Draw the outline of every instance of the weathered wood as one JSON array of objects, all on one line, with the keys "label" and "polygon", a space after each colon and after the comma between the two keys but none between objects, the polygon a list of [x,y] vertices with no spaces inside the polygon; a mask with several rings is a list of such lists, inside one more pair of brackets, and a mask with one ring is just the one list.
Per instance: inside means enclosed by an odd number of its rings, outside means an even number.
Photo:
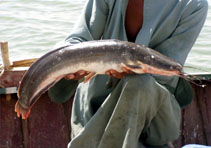
[{"label": "weathered wood", "polygon": [[31,58],[33,59],[28,59],[24,60],[16,61],[13,62],[12,67],[28,67],[32,64],[38,59],[36,58]]},{"label": "weathered wood", "polygon": [[[70,122],[72,103],[72,99],[63,104],[58,104],[51,102],[46,92],[37,102],[32,109],[31,114],[28,120],[22,120],[18,119],[14,112],[14,108],[15,102],[17,98],[16,95],[12,95],[11,101],[6,101],[6,96],[1,94],[0,99],[0,148],[8,146],[9,147],[19,147],[32,148],[43,147],[60,148],[67,147],[67,144],[70,140],[70,133],[71,131]],[[203,88],[193,85],[195,92],[195,97],[193,102],[187,107],[182,111],[181,134],[177,141],[173,142],[176,148],[180,148],[184,145],[189,144],[198,144],[211,145],[211,102],[211,82],[202,81],[208,87]],[[24,71],[5,71],[5,73],[0,79],[0,85],[7,87],[11,87],[18,86],[20,80],[24,73]]]},{"label": "weathered wood", "polygon": [[5,71],[4,73],[0,78],[0,87],[6,88],[7,87],[17,87],[19,84],[19,82],[22,78],[25,72],[26,71],[21,70],[19,71]]},{"label": "weathered wood", "polygon": [[10,101],[12,97],[11,94],[7,94],[6,97],[6,101]]},{"label": "weathered wood", "polygon": [[24,147],[23,140],[21,125],[21,120],[18,118],[17,117],[14,111],[14,106],[16,102],[17,98],[16,95],[12,95],[12,97],[10,101],[6,101],[5,95],[0,95],[0,148],[22,148]]},{"label": "weathered wood", "polygon": [[181,133],[180,137],[174,143],[175,147],[178,148],[182,147],[183,145],[190,144],[198,144],[207,145],[211,146],[211,107],[210,109],[211,103],[211,83],[207,81],[202,81],[202,83],[207,86],[205,87],[201,87],[194,85],[192,85],[194,89],[195,95],[193,102],[185,108],[182,112]]},{"label": "weathered wood", "polygon": [[44,94],[34,106],[32,110],[31,109],[31,114],[29,118],[25,121],[23,121],[23,125],[25,145],[26,148],[48,147],[55,148],[65,148],[70,140],[69,137],[69,131],[68,122],[66,117],[64,113],[64,109],[62,104],[58,104],[51,102],[47,94]]},{"label": "weathered wood", "polygon": [[5,69],[9,68],[12,64],[9,58],[8,43],[9,42],[3,41],[0,42],[1,46],[1,53],[2,57],[3,65]]},{"label": "weathered wood", "polygon": [[196,98],[195,98],[191,104],[183,111],[183,117],[184,119],[182,124],[183,128],[182,136],[183,144],[198,144],[202,144],[206,145],[206,141],[205,136],[203,132],[203,124],[200,111],[198,102]]},{"label": "weathered wood", "polygon": [[68,129],[69,133],[68,131],[69,137],[70,140],[71,138],[71,116],[72,110],[73,96],[72,98],[67,101],[68,102],[63,103],[64,113],[66,117],[67,121]]},{"label": "weathered wood", "polygon": [[210,82],[206,82],[205,80],[204,84],[208,87],[203,88],[199,88],[199,87],[195,89],[195,91],[197,95],[197,101],[199,106],[199,110],[200,112],[203,125],[203,133],[205,137],[206,143],[206,145],[211,145],[211,107],[210,109],[211,105],[211,86]]},{"label": "weathered wood", "polygon": [[24,147],[26,148],[30,148],[29,137],[30,131],[30,127],[28,126],[29,124],[28,125],[28,120],[23,120],[19,119],[22,121],[22,127],[21,127],[23,135],[23,139]]}]

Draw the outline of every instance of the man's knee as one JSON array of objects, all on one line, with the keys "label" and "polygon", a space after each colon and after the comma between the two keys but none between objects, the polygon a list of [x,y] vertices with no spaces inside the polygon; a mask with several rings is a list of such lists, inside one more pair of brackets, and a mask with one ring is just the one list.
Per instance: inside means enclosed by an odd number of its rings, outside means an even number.
[{"label": "man's knee", "polygon": [[201,8],[201,11],[205,11],[205,13],[208,9],[209,5],[208,6],[208,1],[206,0],[200,0],[200,2],[199,0],[197,5],[200,10]]},{"label": "man's knee", "polygon": [[126,92],[129,92],[131,98],[133,98],[132,96],[141,98],[141,100],[153,101],[155,97],[156,98],[157,98],[160,90],[159,89],[156,81],[151,75],[147,74],[142,74],[144,75],[133,75],[125,77],[122,81],[123,82],[123,86],[122,90]]},{"label": "man's knee", "polygon": [[122,86],[122,91],[127,92],[128,95],[127,96],[131,99],[140,98],[140,101],[143,102],[151,104],[154,102],[153,104],[160,104],[165,100],[163,99],[167,99],[169,95],[169,91],[163,86],[156,81],[153,76],[152,76],[148,74],[144,74],[142,75],[132,75],[128,76],[121,80]]},{"label": "man's knee", "polygon": [[138,91],[142,91],[146,92],[154,88],[154,83],[155,85],[156,81],[151,75],[147,74],[143,74],[141,75],[132,75],[128,76],[124,79],[124,83],[126,84],[127,89],[130,89]]}]

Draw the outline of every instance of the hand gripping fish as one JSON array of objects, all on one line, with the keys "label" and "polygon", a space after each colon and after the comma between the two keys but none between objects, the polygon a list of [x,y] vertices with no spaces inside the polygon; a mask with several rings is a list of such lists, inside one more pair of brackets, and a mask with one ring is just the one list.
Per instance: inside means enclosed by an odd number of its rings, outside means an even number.
[{"label": "hand gripping fish", "polygon": [[87,81],[97,74],[104,74],[110,70],[114,70],[118,72],[124,72],[125,69],[133,72],[139,74],[147,73],[152,74],[157,74],[167,76],[180,75],[183,67],[178,63],[163,55],[156,51],[141,45],[136,44],[134,43],[116,40],[101,40],[99,41],[91,41],[80,43],[75,45],[71,45],[59,48],[52,51],[46,54],[37,60],[28,70],[23,77],[20,83],[18,91],[18,100],[15,106],[15,111],[17,112],[18,118],[21,114],[23,119],[29,118],[30,111],[32,107],[42,94],[46,91],[62,78],[70,74],[73,74],[81,70],[88,72],[90,76],[84,81]]}]

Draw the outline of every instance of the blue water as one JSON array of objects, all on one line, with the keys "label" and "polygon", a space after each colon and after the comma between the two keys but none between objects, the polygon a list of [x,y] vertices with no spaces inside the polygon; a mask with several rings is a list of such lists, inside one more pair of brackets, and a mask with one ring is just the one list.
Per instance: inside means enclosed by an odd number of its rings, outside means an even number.
[{"label": "blue water", "polygon": [[[37,1],[29,0],[0,0],[0,41],[4,40],[8,41],[9,45],[10,59],[13,61],[21,60],[30,58],[39,57],[52,49],[56,43],[62,41],[70,32],[74,24],[77,20],[85,3],[85,0],[35,0]],[[211,4],[209,4],[209,10],[207,19],[198,39],[191,52],[188,57],[186,64],[188,66],[194,67],[195,69],[186,69],[187,72],[203,73],[207,71],[211,72]],[[0,61],[1,64],[1,58]]]}]

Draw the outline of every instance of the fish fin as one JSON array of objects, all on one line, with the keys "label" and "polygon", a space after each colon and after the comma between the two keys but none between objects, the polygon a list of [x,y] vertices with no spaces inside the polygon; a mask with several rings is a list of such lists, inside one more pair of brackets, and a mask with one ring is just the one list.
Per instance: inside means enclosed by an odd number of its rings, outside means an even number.
[{"label": "fish fin", "polygon": [[22,119],[27,119],[28,118],[30,114],[30,110],[32,110],[30,108],[28,109],[23,108],[19,102],[19,99],[15,105],[15,112],[17,112],[17,116],[19,117],[22,116]]},{"label": "fish fin", "polygon": [[85,75],[84,83],[86,83],[90,80],[95,76],[96,76],[96,72],[93,72],[89,73],[86,77]]},{"label": "fish fin", "polygon": [[138,65],[128,65],[127,63],[127,65],[123,63],[121,63],[122,69],[124,72],[132,71],[133,72],[138,73],[144,73],[144,71],[142,72],[142,68],[141,65],[136,66]]}]

